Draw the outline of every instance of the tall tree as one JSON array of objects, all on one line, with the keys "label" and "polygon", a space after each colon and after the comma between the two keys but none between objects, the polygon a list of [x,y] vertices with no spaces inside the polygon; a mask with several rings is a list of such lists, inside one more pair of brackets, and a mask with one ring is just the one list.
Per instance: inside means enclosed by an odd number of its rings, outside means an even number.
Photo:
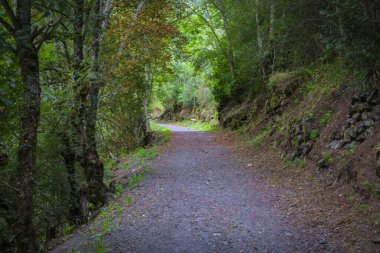
[{"label": "tall tree", "polygon": [[33,197],[35,181],[36,154],[37,142],[37,132],[39,123],[40,109],[40,98],[41,94],[40,83],[40,79],[39,58],[38,53],[43,43],[55,25],[50,24],[40,28],[32,28],[32,0],[21,0],[15,1],[15,12],[13,6],[6,0],[2,0],[1,4],[6,13],[10,23],[6,20],[0,17],[0,22],[4,27],[14,38],[16,47],[13,51],[15,52],[20,66],[24,92],[23,97],[23,110],[21,116],[17,162],[17,168],[18,196],[20,201],[18,213],[19,227],[19,232],[17,237],[18,249],[19,252],[36,252],[36,247],[35,228],[33,222]]}]

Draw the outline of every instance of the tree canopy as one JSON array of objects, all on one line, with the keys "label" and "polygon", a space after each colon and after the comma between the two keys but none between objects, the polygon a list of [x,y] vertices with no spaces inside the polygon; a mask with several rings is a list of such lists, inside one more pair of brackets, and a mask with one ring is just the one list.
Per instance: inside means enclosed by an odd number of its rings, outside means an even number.
[{"label": "tree canopy", "polygon": [[0,5],[0,247],[21,252],[36,252],[43,249],[51,239],[66,233],[70,228],[87,222],[90,213],[106,203],[112,194],[107,177],[115,159],[127,151],[146,144],[150,133],[149,118],[160,115],[168,118],[183,111],[205,121],[217,121],[219,113],[229,104],[240,103],[248,97],[256,97],[271,90],[270,79],[278,72],[306,72],[315,67],[325,64],[338,64],[349,73],[370,85],[378,85],[380,69],[380,5],[378,1],[350,0],[316,1],[306,0],[135,0],[77,0],[61,1],[1,0]]}]

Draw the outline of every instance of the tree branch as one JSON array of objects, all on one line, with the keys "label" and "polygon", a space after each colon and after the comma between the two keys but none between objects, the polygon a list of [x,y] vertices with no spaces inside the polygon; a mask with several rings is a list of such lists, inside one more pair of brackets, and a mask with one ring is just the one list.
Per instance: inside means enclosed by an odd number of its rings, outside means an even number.
[{"label": "tree branch", "polygon": [[190,11],[196,15],[203,21],[206,26],[210,28],[211,31],[214,36],[215,40],[216,40],[218,45],[222,51],[223,52],[225,52],[225,48],[223,47],[221,42],[214,28],[206,18],[201,14],[196,11],[198,10],[193,9],[189,4],[185,3],[185,4]]},{"label": "tree branch", "polygon": [[48,25],[46,25],[42,26],[42,27],[38,29],[39,28],[34,29],[33,33],[32,34],[32,38],[33,40],[37,37],[46,29]]},{"label": "tree branch", "polygon": [[59,20],[54,23],[50,23],[47,25],[45,30],[41,37],[41,38],[36,44],[37,51],[39,51],[43,44],[51,33],[55,28],[61,21],[62,19],[62,15]]}]

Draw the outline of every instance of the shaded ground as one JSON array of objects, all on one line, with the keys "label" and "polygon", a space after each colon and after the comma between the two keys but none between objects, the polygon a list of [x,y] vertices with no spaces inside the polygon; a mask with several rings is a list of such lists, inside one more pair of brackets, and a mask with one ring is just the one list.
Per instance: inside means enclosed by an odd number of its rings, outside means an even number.
[{"label": "shaded ground", "polygon": [[[117,229],[104,236],[104,243],[111,252],[301,252],[340,252],[337,248],[333,248],[325,242],[324,231],[317,227],[303,230],[296,226],[297,216],[288,217],[277,205],[280,195],[291,195],[293,193],[274,190],[259,179],[250,166],[235,157],[231,142],[220,133],[194,132],[183,128],[165,125],[173,130],[172,140],[162,147],[162,154],[154,162],[153,173],[136,188],[133,194],[134,204],[130,207],[125,206],[119,217]],[[76,234],[70,239],[57,248],[53,252],[67,252],[73,249],[83,252],[94,251],[89,226]]]}]

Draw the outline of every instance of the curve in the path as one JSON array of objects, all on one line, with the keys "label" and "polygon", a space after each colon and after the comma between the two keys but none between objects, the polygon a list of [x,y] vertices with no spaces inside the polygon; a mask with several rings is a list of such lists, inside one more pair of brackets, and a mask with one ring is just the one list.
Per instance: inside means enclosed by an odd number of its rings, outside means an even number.
[{"label": "curve in the path", "polygon": [[168,129],[172,131],[173,132],[192,132],[196,131],[196,130],[186,127],[179,126],[171,124],[165,123],[155,123],[160,126]]},{"label": "curve in the path", "polygon": [[[223,138],[220,134],[215,133],[184,131],[170,127],[172,131],[172,141],[167,144],[161,156],[155,160],[153,174],[142,183],[135,197],[135,204],[130,208],[125,210],[122,217],[124,221],[118,230],[106,236],[105,239],[111,252],[137,252],[145,253],[158,252],[162,253],[175,252],[250,252],[320,252],[324,251],[313,236],[309,236],[288,225],[285,219],[280,216],[273,207],[271,200],[276,193],[265,190],[261,187],[262,183],[255,177],[254,173],[234,158],[229,147],[220,143],[219,138]],[[66,252],[71,249],[87,249],[83,240],[89,240],[86,235],[79,235],[57,248],[54,252]]]}]

